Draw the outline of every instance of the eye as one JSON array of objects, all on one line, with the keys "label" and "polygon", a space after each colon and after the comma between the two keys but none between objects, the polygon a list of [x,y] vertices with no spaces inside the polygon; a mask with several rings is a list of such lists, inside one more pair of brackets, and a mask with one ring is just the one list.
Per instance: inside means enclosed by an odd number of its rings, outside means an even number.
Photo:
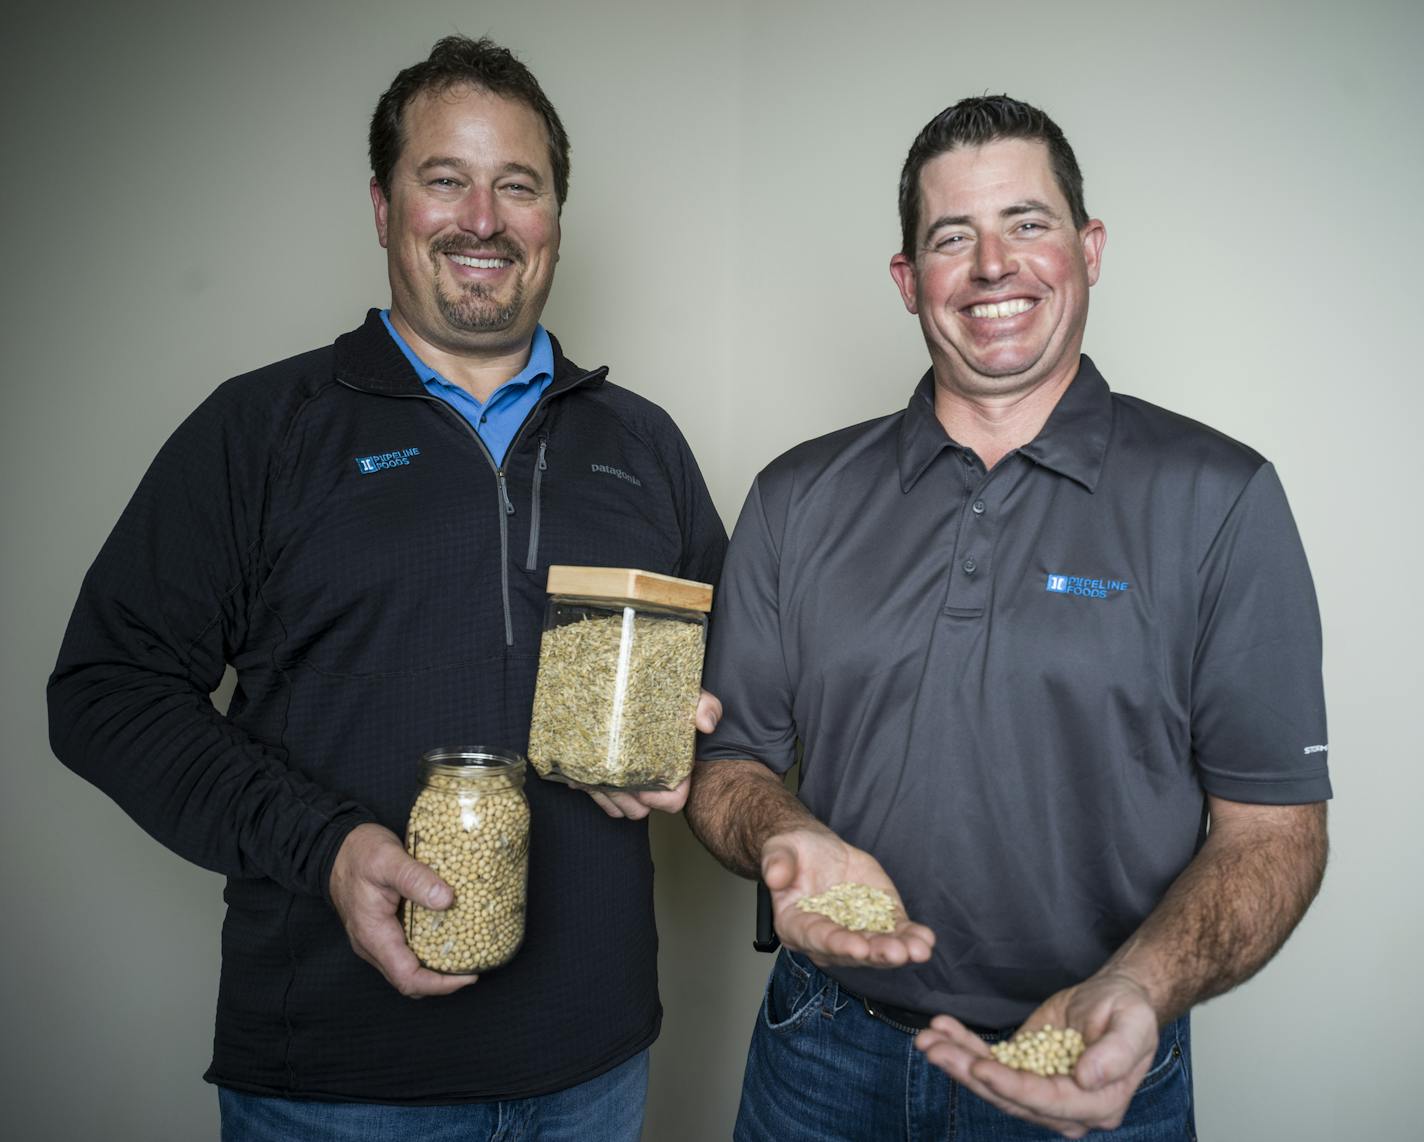
[{"label": "eye", "polygon": [[968,243],[968,235],[962,234],[947,234],[937,238],[931,248],[932,252],[949,253],[954,253],[966,247]]},{"label": "eye", "polygon": [[1017,233],[1028,236],[1033,236],[1046,231],[1047,227],[1042,223],[1037,221],[1027,220],[1020,223],[1016,229]]},{"label": "eye", "polygon": [[440,176],[429,180],[427,185],[439,189],[456,189],[461,185],[457,179],[447,176]]}]

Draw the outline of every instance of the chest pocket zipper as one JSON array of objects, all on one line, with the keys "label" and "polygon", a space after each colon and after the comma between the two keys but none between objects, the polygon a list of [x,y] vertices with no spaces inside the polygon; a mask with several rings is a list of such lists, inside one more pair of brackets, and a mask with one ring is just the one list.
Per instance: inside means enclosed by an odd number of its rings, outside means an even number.
[{"label": "chest pocket zipper", "polygon": [[541,489],[543,473],[547,468],[546,454],[547,444],[547,437],[543,437],[540,441],[535,469],[532,482],[532,496],[529,539],[525,569],[532,571],[537,569],[537,561],[540,525],[541,503]]}]

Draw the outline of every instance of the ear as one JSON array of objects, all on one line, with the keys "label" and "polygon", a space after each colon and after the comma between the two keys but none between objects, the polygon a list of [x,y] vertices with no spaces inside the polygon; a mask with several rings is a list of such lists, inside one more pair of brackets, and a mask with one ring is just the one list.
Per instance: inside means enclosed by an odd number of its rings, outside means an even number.
[{"label": "ear", "polygon": [[1090,286],[1096,284],[1100,274],[1102,255],[1106,240],[1106,231],[1104,223],[1096,219],[1091,219],[1079,233],[1079,239],[1082,245],[1083,256],[1087,270],[1088,282]]},{"label": "ear", "polygon": [[917,315],[917,277],[914,262],[902,253],[897,253],[891,258],[889,267],[891,275],[898,288],[907,311],[913,315]]},{"label": "ear", "polygon": [[388,221],[389,203],[381,189],[376,177],[372,177],[369,188],[374,211],[375,221],[379,244],[383,249],[388,247]]}]

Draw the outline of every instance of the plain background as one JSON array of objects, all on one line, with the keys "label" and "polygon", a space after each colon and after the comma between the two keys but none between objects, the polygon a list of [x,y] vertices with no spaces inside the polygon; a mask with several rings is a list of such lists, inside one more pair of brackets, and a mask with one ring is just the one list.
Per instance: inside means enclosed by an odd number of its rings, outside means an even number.
[{"label": "plain background", "polygon": [[[756,470],[795,441],[902,407],[927,355],[886,271],[897,242],[894,187],[907,145],[927,118],[962,95],[1005,90],[1044,107],[1064,126],[1086,173],[1088,208],[1109,227],[1103,278],[1094,291],[1086,347],[1114,386],[1198,418],[1254,445],[1278,464],[1314,567],[1324,621],[1334,777],[1333,860],[1319,903],[1260,979],[1199,1011],[1195,1026],[1201,1134],[1205,1139],[1417,1139],[1420,908],[1419,571],[1420,265],[1424,11],[1416,2],[1308,3],[690,3],[104,3],[10,8],[0,69],[4,98],[3,628],[3,1020],[0,1115],[11,1139],[199,1140],[217,1137],[216,1098],[205,1084],[218,961],[221,880],[171,856],[49,755],[41,693],[82,575],[162,439],[221,379],[329,341],[389,298],[366,191],[365,124],[384,85],[444,33],[490,34],[522,54],[560,109],[575,145],[562,259],[546,320],[578,359],[663,403],[686,430],[729,527]],[[654,1056],[647,1137],[692,1142],[729,1136],[747,1036],[769,960],[751,951],[753,892],[700,851],[680,820],[659,820],[655,833],[666,1023]]]}]

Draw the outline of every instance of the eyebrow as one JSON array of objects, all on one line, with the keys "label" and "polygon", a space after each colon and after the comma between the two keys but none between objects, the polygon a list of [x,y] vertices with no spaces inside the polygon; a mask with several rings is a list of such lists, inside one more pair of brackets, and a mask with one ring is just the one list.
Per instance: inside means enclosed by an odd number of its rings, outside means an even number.
[{"label": "eyebrow", "polygon": [[[471,165],[462,158],[450,156],[433,156],[421,162],[416,169],[416,174],[423,174],[433,169],[444,167],[468,173]],[[542,187],[544,180],[538,171],[522,163],[507,162],[501,170],[501,174],[517,174]]]},{"label": "eyebrow", "polygon": [[[1042,213],[1057,221],[1062,218],[1057,211],[1041,200],[1033,199],[1025,199],[1005,207],[999,211],[999,218],[1008,218],[1033,213]],[[926,241],[940,229],[952,226],[973,226],[973,221],[970,215],[946,215],[938,218],[927,228],[925,236]]]}]

